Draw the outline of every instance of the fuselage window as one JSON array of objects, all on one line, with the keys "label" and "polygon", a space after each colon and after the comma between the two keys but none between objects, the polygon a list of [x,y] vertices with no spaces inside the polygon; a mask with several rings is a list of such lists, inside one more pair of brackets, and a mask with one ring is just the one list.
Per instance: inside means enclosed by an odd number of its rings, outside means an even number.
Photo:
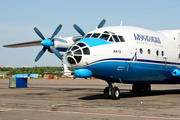
[{"label": "fuselage window", "polygon": [[159,51],[157,49],[156,53],[157,57],[159,55]]},{"label": "fuselage window", "polygon": [[110,37],[109,42],[114,42],[112,38],[113,37]]},{"label": "fuselage window", "polygon": [[163,50],[161,54],[162,54],[163,57],[164,55],[164,51]]},{"label": "fuselage window", "polygon": [[103,39],[107,41],[109,37],[110,36],[106,34],[102,34],[100,38],[101,39]]},{"label": "fuselage window", "polygon": [[180,59],[180,55],[179,53],[179,57]]},{"label": "fuselage window", "polygon": [[95,33],[90,37],[93,38],[98,38],[100,34],[101,33]]},{"label": "fuselage window", "polygon": [[151,52],[149,48],[147,52],[148,52],[149,55]]},{"label": "fuselage window", "polygon": [[139,51],[142,55],[143,52],[142,48],[141,47]]},{"label": "fuselage window", "polygon": [[120,42],[117,36],[115,35],[113,35],[113,37],[115,41],[116,42]]},{"label": "fuselage window", "polygon": [[89,38],[92,34],[87,34],[85,38]]},{"label": "fuselage window", "polygon": [[125,42],[125,40],[123,36],[118,36],[121,42]]}]

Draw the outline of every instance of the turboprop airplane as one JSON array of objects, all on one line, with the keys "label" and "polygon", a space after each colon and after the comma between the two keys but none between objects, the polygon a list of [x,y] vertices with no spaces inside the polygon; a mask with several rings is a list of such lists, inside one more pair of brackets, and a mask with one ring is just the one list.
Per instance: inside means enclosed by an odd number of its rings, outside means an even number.
[{"label": "turboprop airplane", "polygon": [[81,35],[81,37],[53,38],[59,31],[59,26],[55,31],[55,32],[50,39],[45,39],[41,32],[35,28],[34,29],[35,31],[43,40],[38,42],[21,44],[7,45],[3,47],[22,47],[30,45],[32,46],[36,45],[40,45],[40,42],[44,46],[37,56],[35,60],[36,61],[40,58],[47,48],[50,52],[54,52],[57,57],[62,60],[62,58],[58,51],[66,51],[66,58],[68,62],[75,70],[75,76],[83,78],[92,77],[92,76],[106,81],[108,85],[104,90],[104,98],[120,99],[120,91],[118,87],[113,87],[113,83],[132,84],[132,92],[151,92],[151,84],[180,84],[180,30],[170,30],[154,31],[137,27],[127,26],[117,26],[103,27],[107,19],[104,19],[98,26],[96,29],[85,34],[81,28],[74,23],[73,26]]}]

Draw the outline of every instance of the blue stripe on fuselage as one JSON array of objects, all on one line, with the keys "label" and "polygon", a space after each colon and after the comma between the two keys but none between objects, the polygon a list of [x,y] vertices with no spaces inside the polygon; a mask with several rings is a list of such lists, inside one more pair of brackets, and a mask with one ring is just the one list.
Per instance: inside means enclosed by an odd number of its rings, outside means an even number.
[{"label": "blue stripe on fuselage", "polygon": [[84,42],[85,43],[90,47],[98,46],[108,44],[112,44],[112,42],[108,42],[102,39],[94,38],[83,38],[85,39],[81,39],[77,42]]},{"label": "blue stripe on fuselage", "polygon": [[150,63],[134,62],[123,61],[115,60],[115,61],[104,59],[104,60],[93,62],[93,64],[89,64],[86,68],[92,71],[94,77],[102,79],[110,82],[114,82],[133,83],[141,83],[158,84],[180,83],[180,80],[176,79],[174,79],[171,73],[171,71],[177,66],[171,65],[157,64]]},{"label": "blue stripe on fuselage", "polygon": [[[108,58],[99,60],[89,63],[89,64],[93,64],[98,62],[109,61],[129,61],[132,59],[130,58]],[[137,59],[137,60],[140,64],[142,62],[143,63],[147,63],[158,64],[165,65],[165,61],[161,61],[151,60],[141,59]],[[166,62],[166,65],[180,65],[180,63],[172,62]]]}]

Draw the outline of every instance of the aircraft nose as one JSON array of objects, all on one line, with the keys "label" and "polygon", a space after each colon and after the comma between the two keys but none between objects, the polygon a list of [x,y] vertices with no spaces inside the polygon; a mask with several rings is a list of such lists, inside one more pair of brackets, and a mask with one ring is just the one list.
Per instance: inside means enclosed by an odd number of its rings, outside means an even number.
[{"label": "aircraft nose", "polygon": [[85,56],[90,55],[90,50],[89,46],[86,46],[88,45],[82,42],[78,42],[71,47],[70,48],[67,52],[66,56],[67,60],[69,63],[69,64],[74,65],[75,65],[81,62],[81,61],[84,55]]},{"label": "aircraft nose", "polygon": [[46,40],[42,40],[41,43],[42,45],[48,48],[54,44],[53,41],[52,41],[49,39],[44,39]]}]

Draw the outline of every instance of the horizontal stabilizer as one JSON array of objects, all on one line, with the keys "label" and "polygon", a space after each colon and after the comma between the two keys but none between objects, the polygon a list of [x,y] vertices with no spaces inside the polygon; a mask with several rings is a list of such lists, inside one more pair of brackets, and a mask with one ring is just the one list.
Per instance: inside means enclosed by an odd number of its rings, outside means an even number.
[{"label": "horizontal stabilizer", "polygon": [[3,47],[14,48],[25,47],[36,46],[40,46],[41,45],[41,41],[43,40],[39,40],[37,41],[27,42],[14,44],[7,45],[3,45]]}]

